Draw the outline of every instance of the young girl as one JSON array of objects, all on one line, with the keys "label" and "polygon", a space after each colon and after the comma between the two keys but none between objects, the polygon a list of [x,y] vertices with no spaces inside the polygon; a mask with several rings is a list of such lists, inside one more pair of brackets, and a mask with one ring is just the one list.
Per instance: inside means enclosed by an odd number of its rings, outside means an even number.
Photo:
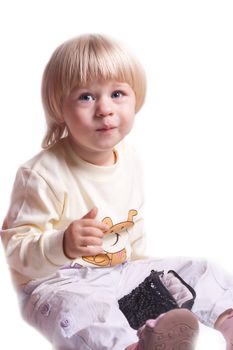
[{"label": "young girl", "polygon": [[[46,67],[42,83],[42,97],[47,123],[47,132],[43,142],[44,150],[19,168],[16,178],[10,208],[3,225],[1,235],[7,258],[20,299],[23,317],[46,336],[57,349],[104,350],[121,350],[128,349],[147,350],[159,348],[192,350],[198,326],[194,312],[199,320],[222,331],[227,341],[228,349],[232,350],[231,337],[233,332],[232,309],[233,279],[206,262],[183,258],[161,259],[147,259],[144,252],[145,242],[142,213],[143,197],[141,167],[135,151],[122,141],[133,127],[135,115],[143,105],[146,87],[146,79],[142,67],[128,51],[114,41],[101,35],[84,35],[66,42],[56,49]],[[149,320],[138,332],[139,339],[119,308],[118,300],[136,287],[149,275],[151,270],[175,270],[196,290],[197,296],[192,312],[182,309],[172,310],[155,320]],[[182,287],[173,277],[170,291],[178,301],[184,297]]]}]

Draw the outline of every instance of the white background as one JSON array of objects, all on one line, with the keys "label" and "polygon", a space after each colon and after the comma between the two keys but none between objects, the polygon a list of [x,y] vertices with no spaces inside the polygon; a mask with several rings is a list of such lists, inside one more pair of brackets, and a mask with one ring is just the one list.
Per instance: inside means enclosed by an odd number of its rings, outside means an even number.
[{"label": "white background", "polygon": [[[187,255],[204,257],[219,262],[226,268],[232,270],[233,194],[233,167],[232,163],[233,147],[232,99],[233,87],[233,2],[222,0],[217,1],[195,0],[134,1],[120,0],[116,1],[102,0],[81,1],[77,0],[15,1],[0,1],[0,41],[1,49],[0,80],[1,120],[0,155],[0,216],[1,222],[7,210],[11,189],[16,171],[19,165],[39,151],[45,125],[40,99],[40,83],[43,69],[53,50],[64,40],[85,32],[101,32],[121,40],[139,57],[148,75],[148,93],[145,106],[138,115],[134,130],[130,137],[139,150],[143,159],[145,175],[146,201],[145,215],[150,255]],[[0,277],[1,281],[0,304],[1,348],[7,349],[51,349],[50,345],[35,331],[21,321],[16,300],[1,247],[0,252]],[[224,350],[223,340],[218,333],[203,327],[199,338],[198,349]]]}]

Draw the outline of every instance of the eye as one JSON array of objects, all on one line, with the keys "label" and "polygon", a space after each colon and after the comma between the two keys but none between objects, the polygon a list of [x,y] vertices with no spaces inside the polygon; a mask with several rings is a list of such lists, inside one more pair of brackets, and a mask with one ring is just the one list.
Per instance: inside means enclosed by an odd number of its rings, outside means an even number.
[{"label": "eye", "polygon": [[124,96],[124,93],[122,91],[118,90],[116,91],[114,91],[111,96],[113,97],[111,98],[119,98]]},{"label": "eye", "polygon": [[94,97],[89,93],[84,93],[80,95],[78,99],[82,101],[87,102],[94,100]]}]

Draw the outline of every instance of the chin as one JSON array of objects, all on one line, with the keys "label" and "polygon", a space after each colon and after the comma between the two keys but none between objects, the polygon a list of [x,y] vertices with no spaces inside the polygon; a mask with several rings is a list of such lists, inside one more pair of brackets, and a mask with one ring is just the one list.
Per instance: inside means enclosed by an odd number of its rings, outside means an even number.
[{"label": "chin", "polygon": [[98,150],[101,151],[109,151],[113,149],[120,141],[121,140],[114,142],[103,143],[103,144],[97,146]]}]

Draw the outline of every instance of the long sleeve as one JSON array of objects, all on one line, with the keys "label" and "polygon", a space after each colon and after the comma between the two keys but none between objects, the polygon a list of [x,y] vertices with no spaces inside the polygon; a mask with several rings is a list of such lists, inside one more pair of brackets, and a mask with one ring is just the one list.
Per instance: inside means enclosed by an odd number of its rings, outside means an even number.
[{"label": "long sleeve", "polygon": [[63,210],[64,203],[56,195],[44,178],[35,171],[27,168],[21,168],[17,174],[12,194],[10,209],[4,222],[1,234],[2,241],[4,246],[8,263],[12,269],[17,271],[19,274],[33,278],[42,277],[54,272],[68,260],[65,256],[62,249],[63,231],[59,226]]}]

